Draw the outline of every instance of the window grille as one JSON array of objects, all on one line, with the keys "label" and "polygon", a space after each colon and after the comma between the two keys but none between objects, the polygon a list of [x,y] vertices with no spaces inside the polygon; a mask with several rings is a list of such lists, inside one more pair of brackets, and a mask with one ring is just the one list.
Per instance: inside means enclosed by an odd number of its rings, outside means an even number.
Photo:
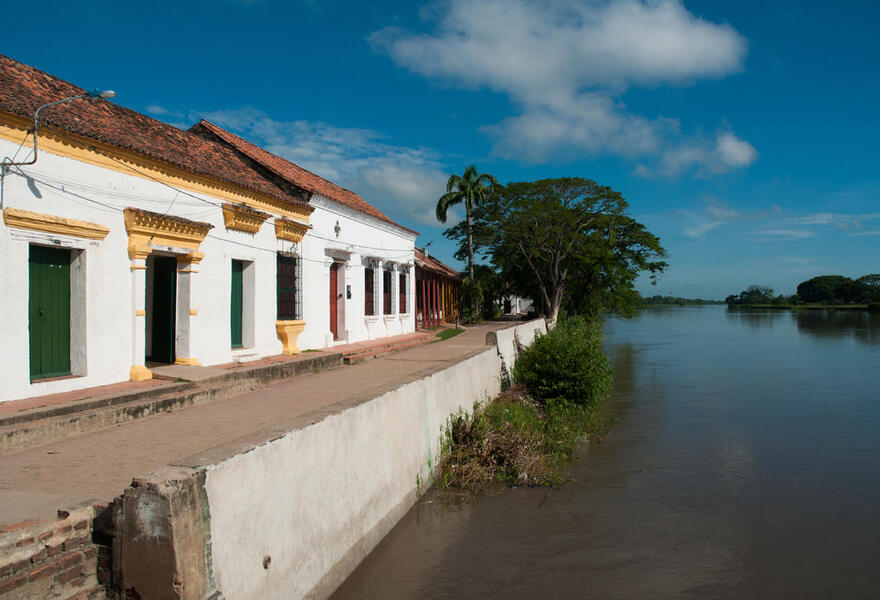
[{"label": "window grille", "polygon": [[407,307],[407,275],[404,273],[399,273],[399,313],[404,314],[408,312]]},{"label": "window grille", "polygon": [[299,284],[301,280],[301,261],[297,260],[295,256],[280,252],[277,256],[277,277],[276,281],[277,299],[277,320],[297,320],[302,318],[302,290]]},{"label": "window grille", "polygon": [[383,314],[387,315],[392,314],[392,292],[391,288],[392,282],[392,272],[389,270],[383,270]]},{"label": "window grille", "polygon": [[366,268],[364,274],[365,280],[364,282],[365,286],[364,291],[365,305],[364,314],[367,316],[371,316],[375,314],[374,303],[374,298],[375,276],[373,268]]}]

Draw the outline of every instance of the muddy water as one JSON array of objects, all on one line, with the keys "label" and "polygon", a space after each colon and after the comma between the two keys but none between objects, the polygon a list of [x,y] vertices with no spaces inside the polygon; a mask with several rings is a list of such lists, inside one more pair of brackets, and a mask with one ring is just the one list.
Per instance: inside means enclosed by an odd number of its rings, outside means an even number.
[{"label": "muddy water", "polygon": [[880,316],[859,312],[729,312],[722,307],[647,310],[633,321],[611,320],[606,327],[606,346],[616,372],[614,399],[622,417],[605,443],[585,447],[573,469],[573,482],[560,490],[506,489],[473,505],[447,505],[428,493],[334,595],[335,600],[362,598],[637,598],[880,598]]}]

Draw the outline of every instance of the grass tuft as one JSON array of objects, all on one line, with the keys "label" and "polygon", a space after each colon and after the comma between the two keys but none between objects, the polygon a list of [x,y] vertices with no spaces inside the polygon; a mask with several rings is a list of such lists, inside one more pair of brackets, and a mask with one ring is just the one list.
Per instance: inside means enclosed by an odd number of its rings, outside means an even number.
[{"label": "grass tuft", "polygon": [[544,404],[534,401],[523,386],[513,386],[488,404],[476,406],[471,413],[461,411],[449,420],[435,479],[439,487],[448,491],[454,490],[477,494],[495,482],[520,486],[556,486],[565,482],[567,466],[582,440],[598,440],[604,435],[611,420],[604,403],[588,407],[565,401],[554,401]]},{"label": "grass tuft", "polygon": [[471,413],[461,411],[449,419],[435,479],[441,489],[478,493],[494,482],[526,486],[554,486],[565,482],[566,468],[581,441],[603,437],[612,420],[607,401],[612,376],[610,367],[601,349],[601,328],[597,324],[577,317],[560,322],[555,329],[538,338],[519,357],[513,369],[516,384],[485,405],[476,405]]},{"label": "grass tuft", "polygon": [[446,328],[436,334],[438,341],[443,341],[449,339],[458,335],[464,333],[465,329],[455,328]]}]

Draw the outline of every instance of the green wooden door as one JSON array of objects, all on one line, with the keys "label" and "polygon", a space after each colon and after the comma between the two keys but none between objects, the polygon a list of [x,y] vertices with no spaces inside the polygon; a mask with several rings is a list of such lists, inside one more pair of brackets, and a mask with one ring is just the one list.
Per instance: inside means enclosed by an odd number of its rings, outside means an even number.
[{"label": "green wooden door", "polygon": [[30,379],[36,379],[69,375],[70,371],[70,254],[68,250],[31,245],[29,252],[29,327],[30,349]]},{"label": "green wooden door", "polygon": [[231,273],[231,345],[234,349],[242,347],[242,319],[243,297],[243,273],[244,265],[243,261],[236,260],[232,260]]},{"label": "green wooden door", "polygon": [[175,356],[176,321],[176,293],[177,261],[176,257],[160,256],[155,256],[152,265],[152,307],[151,353],[149,361],[174,364]]}]

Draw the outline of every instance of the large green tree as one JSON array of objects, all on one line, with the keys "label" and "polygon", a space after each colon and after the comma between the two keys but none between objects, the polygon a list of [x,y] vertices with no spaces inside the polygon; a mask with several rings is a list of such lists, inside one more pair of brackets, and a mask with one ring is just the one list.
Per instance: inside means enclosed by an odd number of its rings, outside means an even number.
[{"label": "large green tree", "polygon": [[843,304],[854,301],[853,279],[839,275],[825,275],[814,277],[800,283],[797,287],[797,294],[801,300],[810,303]]},{"label": "large green tree", "polygon": [[855,282],[855,295],[858,295],[854,301],[868,303],[880,302],[880,274],[869,274],[858,278]]},{"label": "large green tree", "polygon": [[462,175],[453,174],[449,177],[446,188],[446,192],[438,201],[436,208],[436,217],[442,223],[446,222],[448,209],[462,202],[465,206],[466,214],[465,226],[468,244],[468,270],[470,278],[474,280],[474,253],[472,223],[473,210],[494,192],[498,185],[496,178],[488,173],[480,174],[474,165],[467,166]]},{"label": "large green tree", "polygon": [[[667,264],[660,259],[666,254],[657,238],[626,213],[628,205],[622,195],[611,188],[583,178],[560,178],[528,182],[511,183],[476,207],[474,212],[473,239],[479,251],[489,259],[515,294],[530,297],[543,308],[543,314],[552,321],[557,320],[561,307],[582,314],[608,310],[623,314],[630,314],[640,300],[633,286],[638,273],[648,271],[654,278]],[[462,256],[466,232],[457,225],[443,233],[448,237],[459,240],[458,258]]]}]

